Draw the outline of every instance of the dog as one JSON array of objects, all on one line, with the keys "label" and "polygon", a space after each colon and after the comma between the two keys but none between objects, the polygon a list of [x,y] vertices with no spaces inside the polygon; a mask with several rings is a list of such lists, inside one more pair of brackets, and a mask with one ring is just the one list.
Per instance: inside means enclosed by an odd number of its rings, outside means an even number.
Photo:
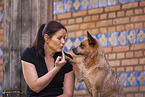
[{"label": "dog", "polygon": [[78,66],[74,60],[71,60],[69,59],[73,66],[73,69],[78,82],[80,82],[84,81],[87,89],[91,95],[93,97],[124,97],[124,93],[123,88],[116,73],[110,67],[105,55],[103,48],[99,43],[97,39],[93,38],[87,30],[87,36],[88,38],[81,42],[80,45],[73,49],[73,53],[77,55],[82,55],[83,57],[83,59],[81,65],[82,66]]}]

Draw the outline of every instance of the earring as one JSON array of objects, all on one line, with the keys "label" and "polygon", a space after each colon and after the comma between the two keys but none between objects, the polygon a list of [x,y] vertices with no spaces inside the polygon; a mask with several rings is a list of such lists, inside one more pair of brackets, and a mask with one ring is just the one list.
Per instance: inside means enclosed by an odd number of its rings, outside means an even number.
[{"label": "earring", "polygon": [[47,43],[48,45],[48,40]]}]

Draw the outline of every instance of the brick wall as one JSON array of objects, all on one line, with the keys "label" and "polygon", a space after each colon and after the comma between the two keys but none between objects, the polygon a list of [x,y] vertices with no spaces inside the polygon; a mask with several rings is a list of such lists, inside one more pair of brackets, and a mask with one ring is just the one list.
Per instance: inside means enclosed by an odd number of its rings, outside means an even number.
[{"label": "brick wall", "polygon": [[0,0],[0,97],[2,97],[2,88],[3,74],[3,34],[4,22],[3,24],[4,16],[3,18],[4,14],[4,0]]},{"label": "brick wall", "polygon": [[[133,30],[141,29],[145,28],[145,1],[136,1],[134,2],[133,2],[122,4],[115,5],[97,8],[82,10],[67,13],[57,14],[54,15],[54,20],[56,20],[60,22],[65,25],[68,30],[67,34],[68,38],[81,37],[86,35],[86,31],[88,31],[93,35],[107,33],[119,32]],[[131,72],[138,72],[145,71],[145,43],[131,43],[131,44],[112,46],[108,46],[104,47],[105,53],[106,51],[107,58],[113,70],[114,70],[118,73]],[[145,86],[132,86],[130,87],[124,87],[124,89],[126,93],[126,97],[145,97]],[[74,92],[75,96],[73,97],[90,97],[87,90],[83,89],[84,90],[75,90]],[[81,60],[81,56],[76,56],[71,52],[73,51],[66,51],[69,53],[73,56],[77,63],[80,64]]]}]

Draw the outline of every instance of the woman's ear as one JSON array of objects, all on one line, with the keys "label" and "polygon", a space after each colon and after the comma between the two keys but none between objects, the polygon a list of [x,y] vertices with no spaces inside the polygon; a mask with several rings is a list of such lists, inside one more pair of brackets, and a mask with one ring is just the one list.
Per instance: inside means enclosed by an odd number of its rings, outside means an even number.
[{"label": "woman's ear", "polygon": [[47,41],[48,41],[49,37],[48,34],[45,34],[44,36],[44,40]]}]

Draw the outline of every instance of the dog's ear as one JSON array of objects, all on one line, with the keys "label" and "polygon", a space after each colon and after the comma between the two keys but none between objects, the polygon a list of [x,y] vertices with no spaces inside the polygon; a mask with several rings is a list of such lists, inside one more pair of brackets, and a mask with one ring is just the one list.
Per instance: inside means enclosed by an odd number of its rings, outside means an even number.
[{"label": "dog's ear", "polygon": [[87,35],[89,44],[91,45],[95,45],[96,44],[96,40],[92,37],[88,31],[87,30]]}]

